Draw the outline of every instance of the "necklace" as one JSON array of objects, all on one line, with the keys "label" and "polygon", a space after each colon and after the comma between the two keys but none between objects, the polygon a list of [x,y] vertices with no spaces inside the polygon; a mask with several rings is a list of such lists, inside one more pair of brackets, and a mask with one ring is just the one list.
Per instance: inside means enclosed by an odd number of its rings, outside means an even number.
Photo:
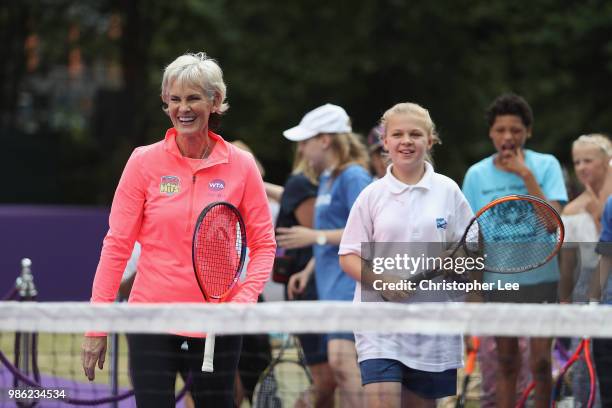
[{"label": "necklace", "polygon": [[201,155],[201,160],[205,159],[206,156],[209,150],[210,145],[211,143],[209,139],[207,142],[207,145],[205,150],[202,156]]}]

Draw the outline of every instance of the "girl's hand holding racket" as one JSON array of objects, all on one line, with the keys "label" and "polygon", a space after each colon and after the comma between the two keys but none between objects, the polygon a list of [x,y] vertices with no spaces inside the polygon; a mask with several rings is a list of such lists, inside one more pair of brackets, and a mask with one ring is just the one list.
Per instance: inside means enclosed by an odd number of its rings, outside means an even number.
[{"label": "girl's hand holding racket", "polygon": [[[411,296],[414,292],[410,290],[406,289],[385,289],[378,292],[384,301],[396,302],[400,302],[406,299]],[[392,275],[383,275],[381,278],[384,284],[391,284],[402,283],[406,279]]]},{"label": "girl's hand holding racket", "polygon": [[[244,223],[238,209],[231,204],[224,202],[216,202],[207,206],[201,213],[197,220],[192,243],[192,259],[196,279],[204,297],[207,302],[221,302],[225,300],[238,280],[244,264],[247,244]],[[202,371],[213,372],[214,349],[215,335],[209,332],[206,338]]]},{"label": "girl's hand holding racket", "polygon": [[[452,258],[454,259],[459,258],[475,258],[482,255],[482,247],[478,251],[475,247],[473,252],[468,253],[464,247],[457,248],[453,247],[443,252],[439,257],[443,259]],[[469,277],[468,273],[459,274],[453,268],[446,269],[442,268],[442,274],[445,278],[458,281],[465,280]]]}]

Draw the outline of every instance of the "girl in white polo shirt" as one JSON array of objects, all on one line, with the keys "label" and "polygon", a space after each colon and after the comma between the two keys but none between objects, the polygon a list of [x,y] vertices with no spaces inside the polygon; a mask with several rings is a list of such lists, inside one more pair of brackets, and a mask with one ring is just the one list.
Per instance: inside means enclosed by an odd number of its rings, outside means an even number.
[{"label": "girl in white polo shirt", "polygon": [[[439,140],[428,111],[417,104],[401,103],[386,111],[380,121],[384,129],[382,143],[392,162],[385,176],[364,189],[352,207],[339,249],[340,263],[344,271],[358,281],[354,302],[382,300],[381,293],[373,290],[371,278],[362,277],[361,271],[362,257],[371,261],[372,254],[361,254],[362,243],[395,243],[395,245],[385,244],[384,250],[397,254],[401,248],[415,257],[438,256],[447,243],[458,242],[473,214],[458,185],[448,177],[435,173],[429,159],[431,148]],[[462,365],[463,346],[460,336],[418,335],[401,333],[385,334],[368,332],[355,334],[358,357],[368,407],[435,407],[435,399],[456,394],[456,369]],[[385,295],[401,302],[447,301],[450,294],[443,291],[417,291],[413,293],[386,291]],[[383,273],[376,277],[394,280]],[[376,246],[374,250],[378,254],[380,249]]]}]

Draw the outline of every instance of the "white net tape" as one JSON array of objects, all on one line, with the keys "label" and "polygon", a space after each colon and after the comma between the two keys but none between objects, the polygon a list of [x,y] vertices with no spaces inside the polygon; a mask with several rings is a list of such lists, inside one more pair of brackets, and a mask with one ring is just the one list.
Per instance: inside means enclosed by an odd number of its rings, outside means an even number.
[{"label": "white net tape", "polygon": [[214,331],[219,334],[286,332],[294,333],[356,331],[397,332],[409,332],[427,334],[458,334],[555,337],[564,336],[612,337],[612,307],[597,305],[519,304],[490,303],[486,304],[462,303],[430,303],[408,304],[386,303],[314,302],[269,302],[257,304],[117,304],[92,305],[84,302],[0,302],[0,331],[77,333],[87,331],[142,333]]}]

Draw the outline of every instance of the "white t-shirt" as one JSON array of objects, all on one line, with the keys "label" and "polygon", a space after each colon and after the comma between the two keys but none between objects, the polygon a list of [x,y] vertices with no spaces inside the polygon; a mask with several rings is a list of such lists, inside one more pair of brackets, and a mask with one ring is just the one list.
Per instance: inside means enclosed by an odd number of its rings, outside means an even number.
[{"label": "white t-shirt", "polygon": [[572,303],[586,303],[589,299],[589,291],[593,273],[597,272],[597,266],[599,257],[595,249],[600,237],[595,222],[590,214],[586,212],[581,212],[573,215],[564,215],[561,217],[565,227],[564,248],[573,248],[577,250],[577,267],[573,274],[574,284],[572,294]]},{"label": "white t-shirt", "polygon": [[583,267],[595,268],[598,262],[599,258],[595,250],[596,245],[599,239],[599,235],[595,222],[590,214],[586,212],[582,212],[572,215],[564,215],[561,217],[565,227],[564,247],[580,249],[580,254]]},{"label": "white t-shirt", "polygon": [[132,277],[137,271],[137,266],[138,262],[141,252],[141,244],[137,241],[136,241],[130,258],[127,263],[122,276],[122,282]]},{"label": "white t-shirt", "polygon": [[[392,164],[387,170],[387,174],[364,189],[352,207],[340,244],[339,255],[356,254],[361,256],[361,242],[392,243],[396,245],[376,245],[377,255],[380,247],[394,251],[401,247],[417,251],[416,256],[438,256],[444,243],[458,242],[473,215],[469,205],[457,184],[449,178],[435,172],[430,164],[426,162],[426,172],[416,185],[405,185],[391,174]],[[463,346],[461,336],[408,334],[404,333],[389,333],[355,332],[358,361],[383,358],[396,360],[411,368],[425,371],[438,372],[463,366]],[[404,300],[408,303],[427,301],[444,301],[449,299],[442,290],[435,293],[417,293]],[[378,293],[364,290],[362,299],[361,286],[358,281],[353,302],[381,300]],[[432,243],[440,243],[435,254],[432,250]],[[363,254],[368,259],[373,254]]]}]

